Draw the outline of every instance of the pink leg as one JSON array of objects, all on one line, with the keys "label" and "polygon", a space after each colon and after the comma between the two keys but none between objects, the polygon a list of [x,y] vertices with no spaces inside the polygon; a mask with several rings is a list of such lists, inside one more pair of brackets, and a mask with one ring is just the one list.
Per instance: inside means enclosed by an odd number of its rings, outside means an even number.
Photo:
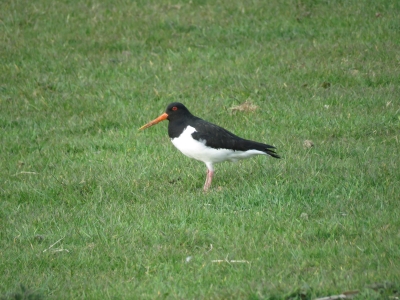
[{"label": "pink leg", "polygon": [[207,175],[204,187],[204,191],[208,191],[208,190],[211,185],[212,179],[214,172],[214,171],[207,169]]}]

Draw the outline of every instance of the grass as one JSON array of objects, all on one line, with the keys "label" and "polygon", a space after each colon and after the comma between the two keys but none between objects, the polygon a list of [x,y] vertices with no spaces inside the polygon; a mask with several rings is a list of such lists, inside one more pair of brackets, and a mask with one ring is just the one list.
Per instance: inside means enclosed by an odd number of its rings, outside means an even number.
[{"label": "grass", "polygon": [[[43,0],[33,2],[5,0],[0,11],[0,169],[0,274],[0,296],[5,299],[122,299],[130,298],[227,299],[309,299],[359,289],[358,299],[378,299],[398,296],[400,277],[399,155],[400,111],[399,1],[393,1],[228,1],[80,1],[54,2]],[[234,164],[217,164],[211,193],[202,193],[206,166],[181,155],[168,140],[165,122],[139,133],[139,127],[160,114],[172,101],[181,101],[196,115],[220,125],[244,137],[276,145],[282,160],[259,157]],[[232,112],[229,108],[249,100],[259,108],[253,112]],[[302,147],[305,140],[313,140],[313,148]],[[219,262],[213,260],[245,260],[241,263]]]}]

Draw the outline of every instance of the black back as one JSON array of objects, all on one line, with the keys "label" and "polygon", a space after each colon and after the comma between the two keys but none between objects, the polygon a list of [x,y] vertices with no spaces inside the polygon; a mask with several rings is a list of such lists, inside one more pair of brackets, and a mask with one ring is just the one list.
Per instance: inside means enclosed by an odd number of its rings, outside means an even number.
[{"label": "black back", "polygon": [[181,103],[175,102],[168,105],[166,112],[168,115],[169,124],[168,129],[169,137],[174,138],[179,137],[185,128],[188,126],[194,127],[197,132],[192,133],[192,137],[197,140],[205,141],[205,145],[217,149],[231,149],[237,151],[258,150],[270,155],[271,157],[280,158],[275,151],[275,147],[270,145],[244,139],[237,136],[225,129],[219,126],[201,119],[191,114],[187,108]]}]

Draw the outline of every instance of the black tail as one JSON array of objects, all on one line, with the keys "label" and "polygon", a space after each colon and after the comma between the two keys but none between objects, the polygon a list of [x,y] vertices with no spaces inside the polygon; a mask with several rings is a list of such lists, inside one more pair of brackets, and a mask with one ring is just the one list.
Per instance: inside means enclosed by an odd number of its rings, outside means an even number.
[{"label": "black tail", "polygon": [[275,147],[268,145],[267,145],[268,147],[263,150],[265,152],[271,156],[275,158],[280,159],[281,157],[276,153],[274,149],[275,149]]},{"label": "black tail", "polygon": [[258,150],[263,152],[273,157],[278,159],[281,158],[276,152],[275,150],[276,148],[275,147],[270,145],[257,142],[249,140],[246,140],[242,139],[240,147],[241,148],[243,148],[239,150],[245,150],[243,151],[250,150]]}]

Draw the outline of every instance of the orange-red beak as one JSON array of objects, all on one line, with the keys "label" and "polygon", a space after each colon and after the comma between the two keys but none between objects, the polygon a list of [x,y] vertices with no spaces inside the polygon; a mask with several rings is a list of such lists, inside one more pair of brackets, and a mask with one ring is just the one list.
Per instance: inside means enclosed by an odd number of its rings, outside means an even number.
[{"label": "orange-red beak", "polygon": [[158,123],[167,119],[168,118],[168,114],[166,113],[164,113],[155,119],[146,124],[140,128],[138,129],[141,130],[142,130],[152,126]]}]

